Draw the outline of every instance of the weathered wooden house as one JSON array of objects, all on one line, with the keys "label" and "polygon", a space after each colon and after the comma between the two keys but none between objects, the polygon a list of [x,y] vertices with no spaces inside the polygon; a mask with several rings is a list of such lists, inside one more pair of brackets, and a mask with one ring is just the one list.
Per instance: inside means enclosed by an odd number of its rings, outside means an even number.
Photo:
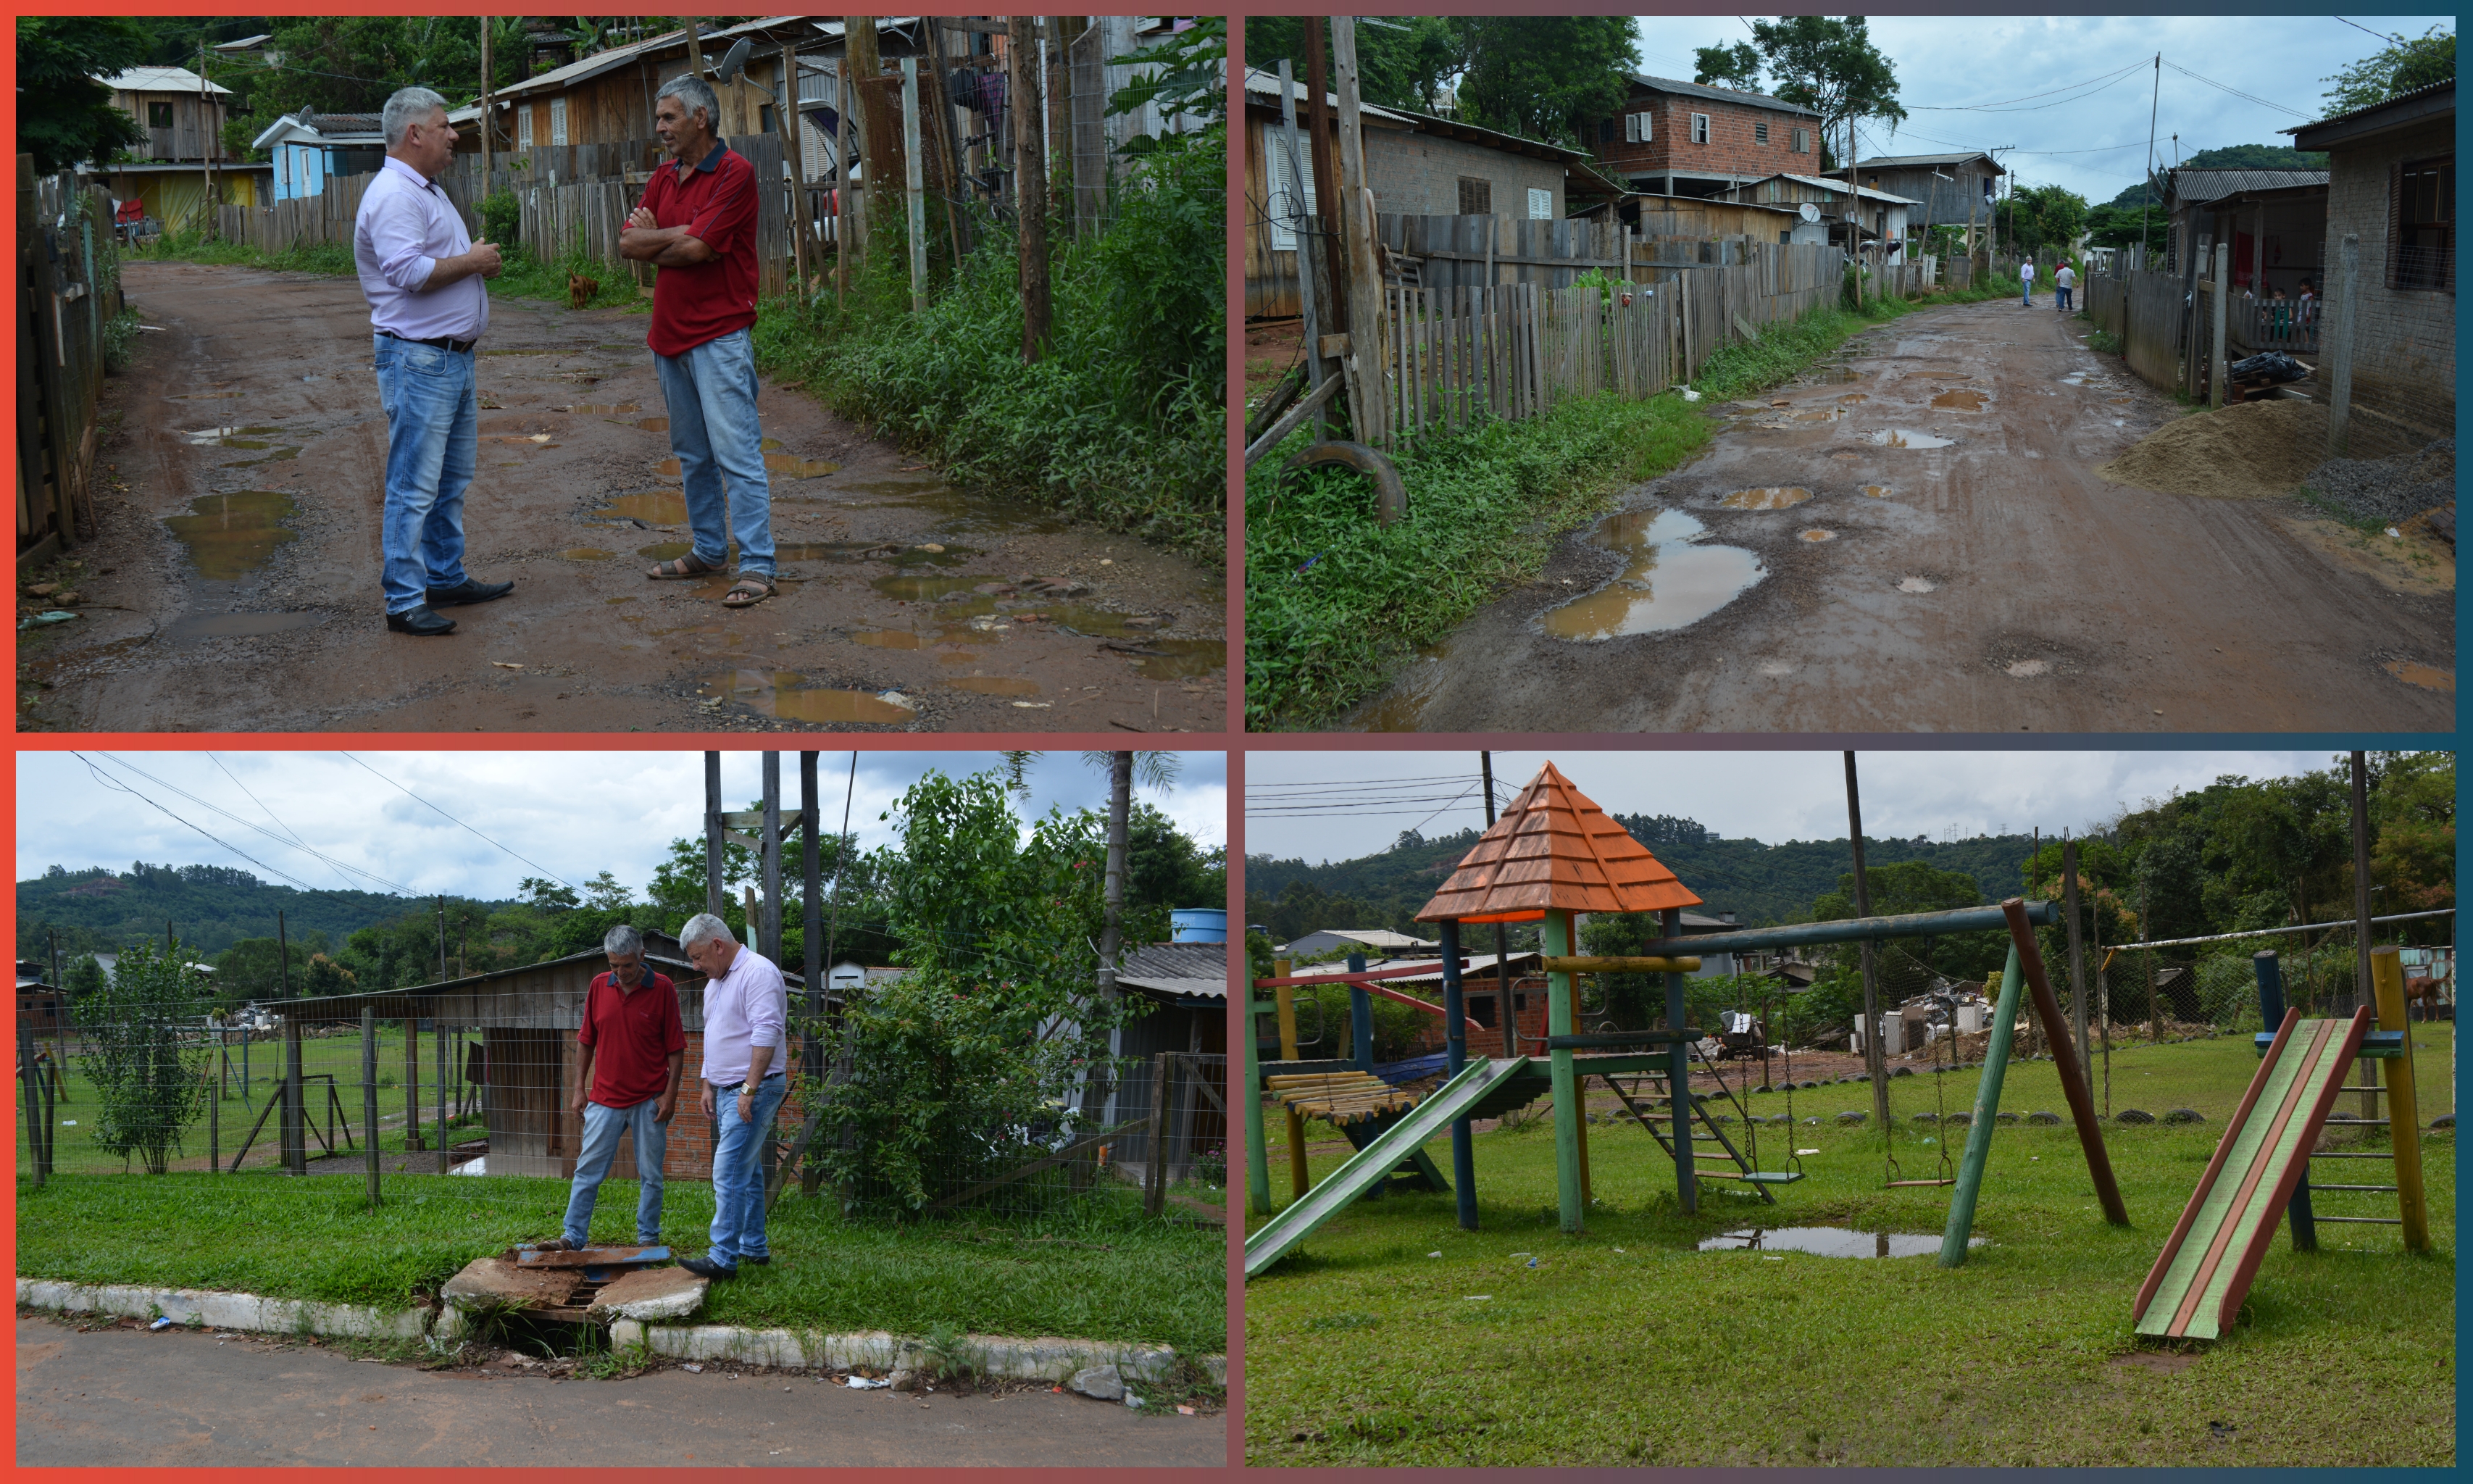
[{"label": "weathered wooden house", "polygon": [[142,215],[178,231],[202,224],[210,176],[215,199],[226,203],[255,204],[269,172],[267,165],[237,160],[224,146],[220,134],[228,114],[230,92],[180,66],[142,66],[99,80],[110,92],[110,103],[136,122],[146,136],[118,161],[94,161],[90,167],[118,202],[142,202]]},{"label": "weathered wooden house", "polygon": [[1919,231],[1936,226],[1987,227],[1992,219],[1991,206],[2001,180],[2008,173],[1986,153],[1961,151],[1939,154],[1869,157],[1857,162],[1857,179],[1861,185],[1909,199],[1909,225]]}]

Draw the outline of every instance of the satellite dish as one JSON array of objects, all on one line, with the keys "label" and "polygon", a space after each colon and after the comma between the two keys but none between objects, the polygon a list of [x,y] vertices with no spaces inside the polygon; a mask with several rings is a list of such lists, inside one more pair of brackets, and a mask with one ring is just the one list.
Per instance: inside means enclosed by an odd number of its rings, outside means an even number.
[{"label": "satellite dish", "polygon": [[1799,213],[1802,220],[1807,223],[1814,223],[1820,220],[1820,213],[1816,204],[1808,202],[1800,204]]},{"label": "satellite dish", "polygon": [[716,79],[726,84],[736,80],[742,73],[752,51],[752,44],[749,38],[742,37],[733,43],[716,69]]}]

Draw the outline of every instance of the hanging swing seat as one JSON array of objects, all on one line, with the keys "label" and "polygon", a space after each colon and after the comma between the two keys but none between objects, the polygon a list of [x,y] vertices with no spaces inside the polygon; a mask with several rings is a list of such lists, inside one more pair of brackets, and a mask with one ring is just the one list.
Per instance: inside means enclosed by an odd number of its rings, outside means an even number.
[{"label": "hanging swing seat", "polygon": [[1806,1177],[1799,1171],[1766,1171],[1718,1172],[1695,1170],[1695,1178],[1702,1179],[1735,1180],[1763,1185],[1789,1185]]},{"label": "hanging swing seat", "polygon": [[1885,1183],[1886,1188],[1916,1187],[1933,1187],[1954,1185],[1957,1182],[1953,1177],[1942,1179],[1900,1180],[1891,1180]]}]

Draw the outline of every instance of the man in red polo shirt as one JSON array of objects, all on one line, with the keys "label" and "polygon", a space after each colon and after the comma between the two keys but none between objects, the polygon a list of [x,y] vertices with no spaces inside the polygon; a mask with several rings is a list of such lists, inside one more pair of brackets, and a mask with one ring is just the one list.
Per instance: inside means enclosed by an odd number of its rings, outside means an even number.
[{"label": "man in red polo shirt", "polygon": [[734,537],[739,550],[737,580],[721,600],[727,608],[749,608],[774,594],[775,556],[750,327],[756,318],[756,184],[754,167],[716,137],[717,100],[710,86],[691,73],[666,83],[655,100],[655,128],[675,161],[656,170],[639,205],[629,217],[619,242],[622,255],[658,266],[649,340],[669,416],[669,436],[680,466],[693,545],[686,556],[660,562],[647,574],[655,580],[699,579],[727,569],[729,541]]},{"label": "man in red polo shirt", "polygon": [[591,981],[577,1039],[579,1049],[570,1104],[585,1123],[561,1240],[545,1245],[554,1250],[580,1250],[585,1246],[599,1186],[610,1171],[621,1136],[632,1136],[640,1188],[636,1223],[638,1245],[659,1244],[667,1125],[673,1115],[682,1080],[685,1043],[676,989],[668,976],[647,971],[639,930],[623,924],[612,928],[604,940],[610,969]]}]

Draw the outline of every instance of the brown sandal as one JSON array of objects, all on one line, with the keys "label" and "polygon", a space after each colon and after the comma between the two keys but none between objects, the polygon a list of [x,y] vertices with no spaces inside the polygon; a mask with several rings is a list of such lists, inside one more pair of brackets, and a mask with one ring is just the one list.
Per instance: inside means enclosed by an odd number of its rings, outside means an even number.
[{"label": "brown sandal", "polygon": [[723,606],[732,609],[743,609],[752,607],[776,594],[775,584],[771,578],[763,574],[742,572],[722,599]]},{"label": "brown sandal", "polygon": [[660,562],[647,575],[652,580],[691,580],[720,573],[725,569],[721,566],[705,563],[691,551],[681,558]]}]

